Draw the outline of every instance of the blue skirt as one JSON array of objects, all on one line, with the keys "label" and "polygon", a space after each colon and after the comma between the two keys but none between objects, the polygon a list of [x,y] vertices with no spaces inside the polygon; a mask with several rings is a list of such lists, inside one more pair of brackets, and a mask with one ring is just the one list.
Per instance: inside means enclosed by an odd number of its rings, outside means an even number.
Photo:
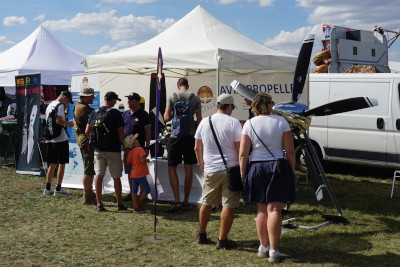
[{"label": "blue skirt", "polygon": [[244,204],[256,203],[261,204],[276,202],[291,203],[295,201],[296,194],[295,191],[294,175],[287,160],[280,161],[280,173],[276,172],[276,160],[271,161],[255,162],[250,162],[248,169],[247,175],[245,179],[243,197]]}]

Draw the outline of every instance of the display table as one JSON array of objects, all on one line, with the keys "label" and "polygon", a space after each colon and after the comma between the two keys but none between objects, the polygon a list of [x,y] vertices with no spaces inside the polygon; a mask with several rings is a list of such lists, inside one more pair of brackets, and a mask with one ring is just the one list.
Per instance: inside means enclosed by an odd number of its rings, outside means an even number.
[{"label": "display table", "polygon": [[[157,200],[170,201],[174,201],[173,193],[169,181],[167,159],[159,159],[157,161],[157,190],[158,196]],[[199,166],[200,165],[193,165],[193,180],[191,193],[189,199],[189,203],[202,203],[202,196],[203,174]],[[82,175],[70,174],[66,173],[63,180],[62,187],[71,188],[83,189],[82,180]],[[150,174],[146,176],[151,188],[151,193],[149,194],[149,198],[153,199],[155,195],[155,177],[154,166],[155,160],[153,157],[148,165]],[[107,168],[106,174],[103,181],[103,193],[105,194],[114,192],[113,180],[111,177]],[[179,187],[181,202],[184,198],[184,165],[181,164],[177,166],[177,171],[179,179]],[[128,178],[127,174],[123,174],[121,181],[124,193],[129,193],[129,187]]]}]

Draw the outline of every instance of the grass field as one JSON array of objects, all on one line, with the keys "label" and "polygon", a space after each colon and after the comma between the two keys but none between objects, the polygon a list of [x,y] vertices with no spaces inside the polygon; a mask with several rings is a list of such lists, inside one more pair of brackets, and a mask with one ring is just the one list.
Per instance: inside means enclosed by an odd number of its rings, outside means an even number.
[{"label": "grass field", "polygon": [[[229,237],[238,242],[238,249],[229,251],[216,251],[215,246],[219,229],[219,213],[213,213],[208,228],[208,235],[213,243],[209,245],[197,245],[195,240],[198,229],[198,206],[192,206],[190,211],[171,214],[164,212],[169,203],[161,203],[157,205],[158,214],[157,235],[167,238],[158,244],[142,241],[142,237],[154,235],[154,211],[152,202],[146,202],[147,214],[132,214],[132,204],[128,202],[129,211],[117,212],[114,195],[104,195],[107,212],[97,213],[94,206],[82,206],[82,190],[72,190],[72,195],[67,197],[42,196],[44,177],[15,174],[15,169],[11,167],[2,167],[0,173],[0,266],[261,266],[270,265],[267,260],[256,257],[258,242],[254,221],[256,210],[255,206],[243,206],[239,208]],[[326,172],[344,215],[351,224],[346,225],[334,224],[315,230],[291,229],[281,237],[280,248],[283,257],[280,266],[398,266],[400,262],[400,185],[396,185],[393,200],[390,195],[393,170],[332,163],[325,166]],[[290,207],[291,213],[283,218],[299,217],[299,224],[312,226],[323,222],[321,214],[338,215],[325,189],[323,201],[316,202],[311,186],[303,184],[305,177],[301,175],[300,182],[297,186],[298,202]]]}]

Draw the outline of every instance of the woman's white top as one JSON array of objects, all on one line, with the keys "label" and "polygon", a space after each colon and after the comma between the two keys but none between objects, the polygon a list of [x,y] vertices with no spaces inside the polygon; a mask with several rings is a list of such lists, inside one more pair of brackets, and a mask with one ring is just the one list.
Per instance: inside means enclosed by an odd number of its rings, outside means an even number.
[{"label": "woman's white top", "polygon": [[[284,158],[283,147],[283,133],[291,130],[287,120],[281,116],[277,115],[259,115],[245,122],[242,132],[242,135],[246,135],[250,138],[252,145],[252,150],[250,156],[250,161],[263,161],[274,160],[274,158]],[[271,155],[258,138],[251,127],[252,125],[257,134],[272,153],[274,157]]]}]

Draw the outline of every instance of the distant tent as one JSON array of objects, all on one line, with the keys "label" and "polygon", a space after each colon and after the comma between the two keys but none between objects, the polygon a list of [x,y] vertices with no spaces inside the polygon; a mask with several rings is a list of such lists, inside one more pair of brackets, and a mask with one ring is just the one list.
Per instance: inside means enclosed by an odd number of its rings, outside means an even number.
[{"label": "distant tent", "polygon": [[155,37],[143,43],[130,48],[104,54],[86,56],[84,63],[87,72],[105,72],[151,74],[156,67],[156,60],[158,48],[162,49],[164,64],[164,73],[170,77],[188,76],[216,70],[243,74],[256,71],[264,71],[277,72],[281,71],[290,72],[294,71],[297,57],[278,52],[270,49],[249,39],[230,27],[224,24],[214,17],[201,6],[197,7],[169,28]]},{"label": "distant tent", "polygon": [[84,67],[81,63],[85,57],[80,54],[53,36],[43,27],[39,26],[32,34],[11,48],[0,54],[0,87],[15,87],[15,75],[40,72],[42,84],[47,85],[71,85],[72,74],[80,73],[84,72]]}]

